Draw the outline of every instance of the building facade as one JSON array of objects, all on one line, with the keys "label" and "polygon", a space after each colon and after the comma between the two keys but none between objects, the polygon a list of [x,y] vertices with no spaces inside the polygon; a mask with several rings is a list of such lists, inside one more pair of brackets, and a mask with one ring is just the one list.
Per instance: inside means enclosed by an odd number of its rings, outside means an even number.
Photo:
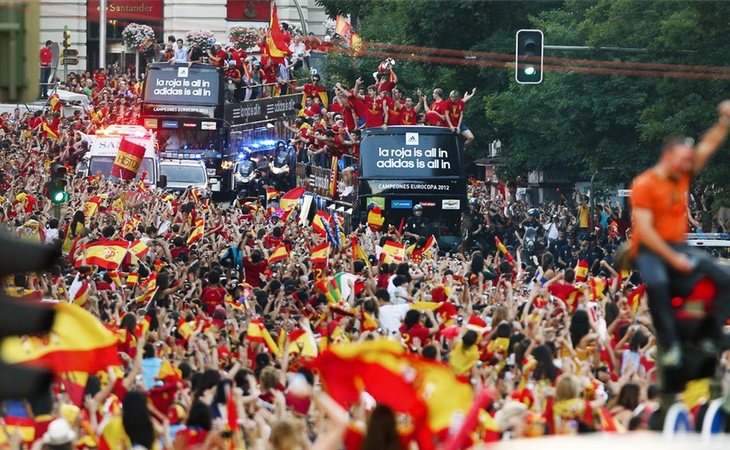
[{"label": "building facade", "polygon": [[[238,26],[268,27],[273,0],[107,0],[107,31],[106,60],[108,66],[118,61],[123,66],[125,61],[133,61],[134,57],[122,43],[121,32],[128,24],[134,22],[149,25],[155,30],[158,41],[165,40],[171,35],[184,38],[188,31],[207,30],[213,32],[219,42],[226,43],[231,28]],[[68,66],[71,71],[95,70],[99,64],[99,0],[43,0],[40,5],[41,24],[41,42],[48,40],[61,43],[65,26],[71,33],[71,44],[79,53],[79,65]],[[324,23],[327,18],[322,8],[313,0],[276,0],[280,21],[289,23],[302,30],[301,19],[305,22],[307,31],[319,36],[324,35]]]}]

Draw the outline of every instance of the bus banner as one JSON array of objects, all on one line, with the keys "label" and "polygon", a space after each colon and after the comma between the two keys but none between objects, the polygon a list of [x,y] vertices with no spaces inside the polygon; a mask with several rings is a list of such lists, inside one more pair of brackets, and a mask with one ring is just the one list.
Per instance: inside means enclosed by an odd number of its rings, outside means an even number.
[{"label": "bus banner", "polygon": [[233,126],[288,117],[293,117],[295,113],[294,106],[301,102],[302,94],[291,94],[277,97],[266,98],[240,103],[226,104],[224,110],[224,119]]},{"label": "bus banner", "polygon": [[174,105],[215,105],[219,103],[220,75],[215,68],[204,68],[194,67],[190,68],[186,66],[179,66],[162,67],[148,73],[145,83],[145,89],[144,98],[146,103],[152,103]]},{"label": "bus banner", "polygon": [[387,134],[375,134],[368,137],[367,151],[371,152],[368,157],[361,160],[362,168],[361,177],[367,179],[403,179],[403,174],[407,171],[409,179],[428,179],[442,177],[457,177],[461,175],[460,156],[455,141],[455,135],[445,134],[428,134],[409,132],[399,139]]}]

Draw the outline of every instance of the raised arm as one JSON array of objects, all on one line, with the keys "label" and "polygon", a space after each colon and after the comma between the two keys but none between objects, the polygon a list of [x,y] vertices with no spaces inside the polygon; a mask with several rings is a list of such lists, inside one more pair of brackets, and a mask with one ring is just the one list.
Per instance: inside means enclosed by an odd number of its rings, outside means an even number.
[{"label": "raised arm", "polygon": [[726,100],[718,104],[719,120],[713,127],[706,131],[701,140],[697,145],[694,163],[694,173],[696,174],[700,172],[725,140],[727,136],[730,125],[730,100]]}]

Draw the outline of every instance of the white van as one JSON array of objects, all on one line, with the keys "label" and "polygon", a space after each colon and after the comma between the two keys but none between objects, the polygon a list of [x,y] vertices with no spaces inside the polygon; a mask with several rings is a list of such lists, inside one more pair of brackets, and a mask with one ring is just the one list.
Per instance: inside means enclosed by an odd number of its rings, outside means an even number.
[{"label": "white van", "polygon": [[170,159],[163,159],[160,163],[161,174],[166,177],[167,183],[166,189],[173,191],[183,191],[190,187],[197,187],[201,193],[207,194],[209,190],[209,181],[205,165],[202,160]]},{"label": "white van", "polygon": [[159,157],[156,150],[156,142],[153,135],[142,126],[132,125],[112,125],[103,130],[99,130],[95,135],[86,136],[90,149],[76,169],[85,176],[91,176],[101,173],[105,178],[109,178],[120,144],[123,138],[145,148],[145,153],[136,179],[139,179],[146,171],[145,184],[164,187],[165,181],[160,170]]}]

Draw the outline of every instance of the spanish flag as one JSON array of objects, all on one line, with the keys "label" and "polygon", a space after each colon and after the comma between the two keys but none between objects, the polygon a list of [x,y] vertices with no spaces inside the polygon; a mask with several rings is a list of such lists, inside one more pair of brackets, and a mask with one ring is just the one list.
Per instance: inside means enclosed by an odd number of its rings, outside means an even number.
[{"label": "spanish flag", "polygon": [[57,132],[48,125],[48,123],[44,122],[43,121],[42,129],[48,139],[56,140],[60,138]]},{"label": "spanish flag", "polygon": [[254,319],[249,324],[246,339],[251,342],[264,343],[271,353],[278,357],[282,354],[268,331],[265,327],[262,319]]},{"label": "spanish flag", "polygon": [[187,240],[187,244],[189,245],[203,238],[204,234],[204,219],[200,218],[196,220],[196,225]]},{"label": "spanish flag", "polygon": [[141,240],[134,240],[131,244],[129,249],[131,253],[137,257],[137,258],[142,259],[146,256],[149,251],[149,247]]},{"label": "spanish flag", "polygon": [[84,204],[83,213],[86,218],[90,218],[94,216],[98,210],[101,204],[104,200],[108,198],[108,194],[101,194],[92,197]]},{"label": "spanish flag", "polygon": [[580,259],[575,268],[575,281],[579,282],[583,282],[587,280],[589,268],[587,261],[584,259]]},{"label": "spanish flag", "polygon": [[107,273],[114,284],[118,287],[122,287],[122,282],[121,277],[118,271],[116,270],[111,270],[107,272]]},{"label": "spanish flag", "polygon": [[329,228],[329,224],[331,219],[331,216],[322,210],[318,210],[313,218],[311,223],[312,227],[316,232],[322,236],[327,236]]},{"label": "spanish flag", "polygon": [[426,241],[423,246],[423,247],[413,250],[411,254],[411,260],[417,263],[420,263],[429,250],[433,247],[436,242],[435,236],[431,235]]},{"label": "spanish flag", "polygon": [[132,272],[127,275],[127,277],[125,283],[127,287],[132,287],[137,284],[139,276],[137,272]]},{"label": "spanish flag", "polygon": [[379,325],[376,319],[371,315],[363,310],[361,310],[361,315],[360,319],[361,323],[361,327],[363,331],[373,331],[377,329]]},{"label": "spanish flag", "polygon": [[378,206],[374,206],[369,210],[367,218],[367,223],[372,232],[379,231],[382,227],[385,219],[382,215],[382,209]]},{"label": "spanish flag", "polygon": [[7,449],[8,441],[15,433],[18,433],[23,443],[30,444],[35,440],[36,431],[34,419],[29,417],[20,417],[6,416],[0,419],[0,446]]},{"label": "spanish flag", "polygon": [[273,264],[288,259],[289,253],[287,249],[285,244],[279,244],[274,250],[271,254],[268,259],[268,264]]},{"label": "spanish flag", "polygon": [[100,435],[99,440],[98,450],[114,450],[131,448],[131,443],[129,438],[125,432],[121,414],[112,416],[112,418],[102,423],[103,428]]},{"label": "spanish flag", "polygon": [[306,358],[315,358],[318,353],[318,349],[314,337],[302,329],[298,328],[291,330],[288,334],[289,344],[286,350],[290,354],[297,354]]},{"label": "spanish flag", "polygon": [[193,200],[196,205],[198,204],[202,195],[198,187],[193,187],[190,192]]},{"label": "spanish flag", "polygon": [[77,291],[74,294],[72,301],[72,303],[78,306],[83,307],[88,300],[89,290],[90,290],[89,285],[89,281],[85,279],[81,284]]},{"label": "spanish flag", "polygon": [[362,39],[359,35],[354,32],[352,32],[350,36],[350,48],[356,52],[357,53],[361,51],[362,49]]},{"label": "spanish flag", "polygon": [[497,247],[500,252],[505,257],[506,261],[510,263],[514,263],[514,259],[507,249],[501,241],[498,236],[495,236],[495,242]]},{"label": "spanish flag", "polygon": [[347,35],[350,31],[350,24],[340,15],[336,16],[335,33],[343,37]]},{"label": "spanish flag", "polygon": [[362,248],[359,243],[359,240],[357,236],[351,236],[351,243],[353,256],[353,260],[359,260],[357,259],[363,260],[368,268],[370,268],[371,264],[367,256]]},{"label": "spanish flag", "polygon": [[127,241],[117,240],[102,240],[86,246],[82,247],[82,255],[78,257],[75,263],[76,268],[80,267],[83,262],[84,253],[86,257],[86,264],[97,266],[104,269],[110,270],[114,270],[119,267],[126,256],[129,244]]},{"label": "spanish flag", "polygon": [[305,191],[305,186],[300,186],[289,191],[282,195],[280,199],[279,204],[280,208],[285,211],[289,211],[294,209],[303,195]]},{"label": "spanish flag", "polygon": [[387,241],[382,249],[381,256],[381,260],[386,263],[390,263],[394,262],[399,263],[404,261],[405,255],[405,245],[403,244],[392,241]]},{"label": "spanish flag", "polygon": [[329,259],[330,246],[328,242],[325,242],[317,246],[312,249],[311,254],[310,260],[313,266],[318,267],[323,267],[327,265],[328,257]]},{"label": "spanish flag", "polygon": [[646,290],[646,284],[641,284],[628,293],[628,297],[627,295],[628,304],[632,311],[632,315],[636,314],[643,298]]},{"label": "spanish flag", "polygon": [[0,344],[0,356],[7,364],[21,364],[47,368],[56,373],[78,371],[94,373],[120,363],[117,352],[117,337],[91,314],[78,306],[63,301],[54,305],[56,312],[54,323],[49,333],[31,336],[8,336]]},{"label": "spanish flag", "polygon": [[63,106],[58,95],[54,93],[54,94],[49,97],[49,101],[50,109],[52,113],[55,113],[62,109]]},{"label": "spanish flag", "polygon": [[276,3],[274,3],[270,23],[270,33],[266,41],[268,49],[268,53],[272,61],[276,63],[282,63],[287,55],[292,54],[285,42],[284,35],[280,27]]},{"label": "spanish flag", "polygon": [[156,377],[158,380],[162,380],[164,383],[182,381],[182,373],[180,369],[173,366],[171,362],[167,359],[164,359],[161,365],[158,373]]},{"label": "spanish flag", "polygon": [[153,273],[140,285],[140,289],[141,293],[135,300],[136,304],[140,304],[148,302],[153,298],[159,288],[156,282],[157,274]]},{"label": "spanish flag", "polygon": [[281,194],[281,192],[275,189],[271,188],[266,188],[266,199],[267,203],[271,201],[274,198],[278,198]]}]

